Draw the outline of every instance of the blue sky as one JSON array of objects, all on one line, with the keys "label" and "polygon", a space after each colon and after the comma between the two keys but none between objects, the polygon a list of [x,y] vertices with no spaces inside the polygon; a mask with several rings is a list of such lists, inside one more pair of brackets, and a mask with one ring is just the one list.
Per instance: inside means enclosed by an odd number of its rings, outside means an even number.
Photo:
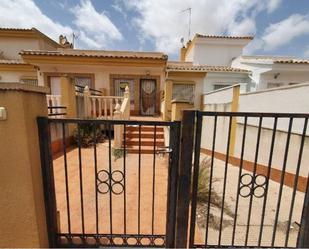
[{"label": "blue sky", "polygon": [[0,0],[0,24],[4,27],[21,27],[26,28],[35,27],[56,40],[60,34],[66,34],[70,41],[73,31],[77,36],[75,47],[89,49],[160,51],[167,53],[172,60],[178,58],[178,50],[181,45],[180,38],[188,39],[188,12],[181,12],[185,9],[192,8],[191,26],[191,39],[195,33],[223,35],[254,35],[256,39],[246,48],[245,53],[253,54],[291,55],[299,57],[309,58],[309,0],[129,0],[52,0]]}]

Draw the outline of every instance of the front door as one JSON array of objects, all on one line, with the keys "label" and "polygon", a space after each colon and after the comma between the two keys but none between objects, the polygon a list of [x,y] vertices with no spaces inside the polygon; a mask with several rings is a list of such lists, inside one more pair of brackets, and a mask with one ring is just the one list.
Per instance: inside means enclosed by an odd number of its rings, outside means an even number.
[{"label": "front door", "polygon": [[156,111],[156,80],[152,79],[141,79],[140,86],[140,114],[143,115],[155,115]]}]

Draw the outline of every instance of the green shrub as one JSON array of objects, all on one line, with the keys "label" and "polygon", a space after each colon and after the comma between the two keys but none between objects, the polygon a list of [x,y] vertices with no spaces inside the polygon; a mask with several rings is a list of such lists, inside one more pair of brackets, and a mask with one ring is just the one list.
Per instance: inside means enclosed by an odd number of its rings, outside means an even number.
[{"label": "green shrub", "polygon": [[198,181],[197,192],[197,201],[205,203],[208,202],[209,190],[210,171],[210,166],[211,162],[210,158],[206,157],[207,158],[204,158],[200,164]]},{"label": "green shrub", "polygon": [[[209,186],[210,176],[211,162],[211,158],[207,157],[205,158],[204,158],[200,164],[198,181],[197,194],[197,202],[200,204],[204,204],[208,203],[209,197]],[[211,191],[210,205],[214,207],[221,208],[222,206],[222,196],[218,195],[216,191],[212,188]],[[234,216],[234,213],[230,209],[227,203],[225,201],[224,206],[224,211],[227,215]],[[212,180],[212,184],[213,184],[218,181],[217,179],[213,178]]]},{"label": "green shrub", "polygon": [[80,141],[80,146],[83,147],[88,147],[93,146],[95,141],[98,143],[100,143],[104,142],[105,138],[101,131],[100,126],[95,126],[95,124],[91,123],[89,124],[80,124],[80,139],[79,136],[77,127],[74,131],[73,136],[76,143],[77,144],[79,144]]},{"label": "green shrub", "polygon": [[116,161],[121,158],[124,157],[124,149],[122,148],[113,148],[112,150],[112,154],[114,157],[114,161]]}]

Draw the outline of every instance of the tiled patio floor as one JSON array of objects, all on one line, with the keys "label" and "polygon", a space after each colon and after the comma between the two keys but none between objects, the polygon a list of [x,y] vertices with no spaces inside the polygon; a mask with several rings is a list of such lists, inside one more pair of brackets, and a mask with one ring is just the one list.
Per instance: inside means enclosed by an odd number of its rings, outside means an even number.
[{"label": "tiled patio floor", "polygon": [[[135,154],[127,154],[126,159],[125,184],[123,180],[120,183],[126,185],[126,192],[118,195],[112,194],[111,201],[109,192],[105,194],[98,193],[98,221],[99,233],[125,233],[138,234],[138,222],[139,218],[138,213],[138,162],[139,156]],[[141,155],[140,196],[140,234],[165,234],[166,211],[167,195],[167,159],[159,156],[147,155]],[[82,178],[84,213],[84,221],[85,233],[96,233],[96,188],[95,175],[94,152],[94,148],[86,148],[81,150],[82,164]],[[78,149],[74,149],[67,153],[68,171],[70,212],[71,228],[72,233],[82,233],[81,212],[81,203]],[[60,213],[60,228],[63,233],[68,232],[67,211],[65,182],[64,159],[62,156],[54,160],[54,165],[57,205],[57,209]],[[109,171],[109,155],[108,142],[97,145],[97,171],[104,170]],[[122,178],[121,173],[114,171],[118,170],[123,172],[124,163],[122,157],[115,162],[113,155],[111,159],[112,163],[113,178],[120,181]],[[152,216],[153,195],[153,163],[155,159],[155,177],[154,190],[155,194],[154,203],[154,213]],[[114,192],[122,191],[122,188],[120,184],[114,184]],[[102,184],[99,188],[103,193],[106,189],[106,185]],[[106,173],[102,172],[99,178],[107,177]],[[154,231],[152,231],[152,218],[154,221]],[[112,213],[110,213],[110,203],[112,206]],[[124,207],[124,200],[126,204]]]}]

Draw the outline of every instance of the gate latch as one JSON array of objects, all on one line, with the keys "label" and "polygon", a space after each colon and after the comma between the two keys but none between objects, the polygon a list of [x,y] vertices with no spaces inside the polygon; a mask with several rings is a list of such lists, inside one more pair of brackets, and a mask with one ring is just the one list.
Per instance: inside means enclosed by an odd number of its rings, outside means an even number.
[{"label": "gate latch", "polygon": [[157,147],[156,152],[156,154],[165,154],[173,152],[172,151],[171,147],[170,149],[169,146],[159,146],[161,147]]}]

